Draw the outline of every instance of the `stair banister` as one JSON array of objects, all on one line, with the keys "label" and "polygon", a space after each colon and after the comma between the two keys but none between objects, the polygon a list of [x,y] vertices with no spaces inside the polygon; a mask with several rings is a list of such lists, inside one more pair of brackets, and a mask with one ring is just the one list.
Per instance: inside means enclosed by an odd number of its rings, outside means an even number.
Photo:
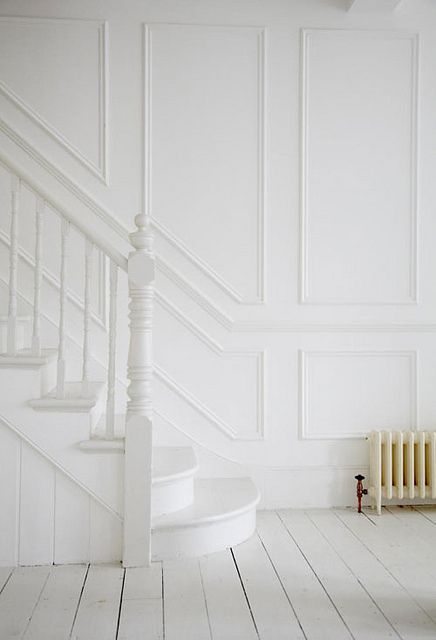
[{"label": "stair banister", "polygon": [[125,468],[124,539],[123,562],[126,567],[149,565],[151,554],[151,475],[152,453],[152,385],[153,371],[152,348],[152,327],[155,269],[155,258],[153,250],[153,240],[149,218],[141,213],[134,218],[137,230],[129,235],[134,250],[130,252],[128,260],[129,298],[129,318],[130,338],[128,360],[128,396],[125,437]]}]

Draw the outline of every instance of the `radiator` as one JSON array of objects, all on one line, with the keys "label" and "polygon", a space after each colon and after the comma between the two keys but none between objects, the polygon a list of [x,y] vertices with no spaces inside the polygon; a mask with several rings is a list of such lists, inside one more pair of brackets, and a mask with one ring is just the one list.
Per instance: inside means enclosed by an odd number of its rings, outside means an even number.
[{"label": "radiator", "polygon": [[382,499],[412,500],[416,498],[424,499],[429,498],[436,499],[436,432],[414,431],[372,431],[369,437],[370,449],[370,484],[368,493],[371,498],[373,506],[379,515],[381,511]]}]

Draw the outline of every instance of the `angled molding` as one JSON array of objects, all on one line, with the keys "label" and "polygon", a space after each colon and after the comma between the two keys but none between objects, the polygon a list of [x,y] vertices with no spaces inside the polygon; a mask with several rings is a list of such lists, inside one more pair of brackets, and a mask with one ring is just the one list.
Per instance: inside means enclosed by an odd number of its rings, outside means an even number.
[{"label": "angled molding", "polygon": [[[190,319],[175,305],[161,293],[156,292],[156,302],[181,324],[200,340],[203,344],[219,358],[247,358],[254,359],[256,367],[256,423],[254,436],[239,436],[236,428],[230,425],[207,409],[209,419],[225,433],[235,440],[245,439],[265,439],[265,405],[266,383],[266,350],[226,350],[217,341]],[[172,385],[172,389],[176,391],[205,416],[204,406],[198,399],[166,374],[166,382],[169,387],[169,380]],[[164,371],[160,368],[160,373]]]},{"label": "angled molding", "polygon": [[107,21],[99,22],[91,20],[73,20],[20,17],[11,18],[0,17],[0,23],[11,22],[27,25],[46,23],[74,25],[83,22],[96,24],[97,30],[98,45],[99,105],[98,141],[99,153],[99,161],[97,166],[91,161],[73,144],[34,109],[16,94],[7,84],[0,80],[0,93],[45,133],[49,135],[55,142],[72,156],[86,169],[102,182],[108,186],[108,137],[109,133],[108,126],[108,29]]},{"label": "angled molding", "polygon": [[[226,294],[230,299],[239,304],[248,306],[266,303],[266,285],[267,281],[266,264],[266,127],[266,28],[247,25],[228,26],[194,23],[172,24],[157,23],[151,24],[143,23],[143,58],[144,62],[143,121],[143,210],[150,214],[153,226],[157,233]],[[258,50],[258,120],[257,143],[258,148],[257,169],[257,258],[257,296],[253,299],[247,299],[218,273],[214,268],[196,254],[177,236],[153,216],[152,195],[152,77],[152,29],[157,26],[162,27],[169,26],[211,28],[251,29],[257,30]]]},{"label": "angled molding", "polygon": [[[418,133],[418,83],[419,61],[419,35],[415,32],[402,30],[346,29],[320,29],[301,29],[300,54],[300,207],[299,236],[299,295],[301,304],[328,306],[371,306],[379,307],[401,305],[418,305],[418,195],[417,191],[418,159],[417,145]],[[348,299],[323,298],[319,300],[310,294],[310,285],[308,258],[309,250],[308,215],[308,124],[309,48],[311,39],[318,33],[333,33],[339,35],[354,34],[363,37],[384,37],[392,39],[405,39],[411,41],[411,73],[410,82],[412,98],[411,105],[410,173],[410,227],[409,295],[405,299],[393,300]],[[368,0],[357,0],[363,2]]]},{"label": "angled molding", "polygon": [[410,387],[411,413],[410,417],[413,424],[418,425],[418,406],[417,402],[418,394],[418,350],[331,350],[319,351],[299,350],[299,439],[313,441],[362,439],[366,438],[370,430],[362,432],[339,432],[332,431],[321,434],[315,434],[311,432],[309,421],[310,388],[308,370],[308,361],[312,358],[341,358],[365,357],[407,358],[409,362],[411,386]]}]

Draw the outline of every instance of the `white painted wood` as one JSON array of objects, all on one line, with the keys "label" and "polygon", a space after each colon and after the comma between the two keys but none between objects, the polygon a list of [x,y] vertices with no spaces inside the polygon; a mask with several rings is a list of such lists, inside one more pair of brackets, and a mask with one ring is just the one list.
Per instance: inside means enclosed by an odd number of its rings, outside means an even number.
[{"label": "white painted wood", "polygon": [[126,569],[125,579],[118,635],[118,640],[163,640],[163,612],[162,589],[162,567],[160,563],[153,563],[150,567]]},{"label": "white painted wood", "polygon": [[51,567],[49,576],[30,619],[29,624],[23,636],[24,640],[66,640],[70,639],[70,634],[77,608],[80,600],[82,588],[88,569],[86,565],[74,565],[70,566],[57,566]]},{"label": "white painted wood", "polygon": [[[265,512],[258,512],[258,531],[262,541],[293,606],[306,636],[312,640],[339,640],[339,638],[352,638],[337,611],[295,543],[276,514]],[[312,596],[309,600],[307,596],[309,592]],[[316,609],[312,602],[316,601]]]},{"label": "white painted wood", "polygon": [[56,471],[55,521],[54,526],[54,564],[63,564],[81,563],[89,561],[90,557],[90,496],[84,493],[82,489],[76,485],[62,473]]},{"label": "white painted wood", "polygon": [[268,640],[273,637],[277,640],[287,640],[291,637],[299,640],[305,637],[297,619],[292,605],[280,583],[272,564],[259,537],[255,535],[245,542],[235,547],[233,552],[250,607],[258,632],[260,640]]},{"label": "white painted wood", "polygon": [[149,566],[151,555],[151,495],[152,485],[151,477],[152,455],[152,423],[146,416],[138,415],[133,415],[127,419],[125,437],[124,507],[123,566],[128,567]]},{"label": "white painted wood", "polygon": [[254,533],[256,526],[256,508],[259,501],[259,492],[249,478],[226,478],[224,479],[196,479],[194,486],[194,501],[192,505],[180,511],[153,518],[152,535],[152,556],[153,560],[198,556],[213,553],[238,544],[246,540]]},{"label": "white painted wood", "polygon": [[151,512],[153,518],[183,509],[192,504],[194,500],[194,476],[199,467],[197,459],[193,449],[189,447],[153,447]]},{"label": "white painted wood", "polygon": [[85,397],[88,393],[88,388],[90,380],[90,372],[91,350],[90,344],[91,334],[91,290],[94,252],[94,245],[90,240],[85,239],[85,283],[84,290],[83,339],[82,382],[83,394]]},{"label": "white painted wood", "polygon": [[62,219],[61,224],[61,256],[60,279],[59,320],[59,340],[58,344],[57,385],[56,392],[57,398],[62,399],[65,395],[66,354],[66,315],[67,311],[66,307],[67,303],[67,270],[68,248],[68,239],[70,227],[70,223],[66,219]]},{"label": "white painted wood", "polygon": [[353,637],[357,640],[377,639],[381,640],[397,637],[396,632],[341,558],[332,548],[308,517],[302,511],[280,511],[280,517],[297,545],[330,597],[338,612]]},{"label": "white painted wood", "polygon": [[12,567],[1,566],[0,569],[0,595],[8,581],[11,576],[13,571]]},{"label": "white painted wood", "polygon": [[392,522],[393,517],[388,513],[383,513],[383,517],[374,519],[375,524],[368,518],[357,518],[354,512],[343,511],[338,514],[341,519],[367,548],[376,555],[386,568],[410,595],[421,608],[423,614],[436,623],[436,609],[434,605],[434,600],[436,592],[436,577],[432,572],[425,555],[419,558],[409,540],[406,540],[398,525],[394,526]]},{"label": "white painted wood", "polygon": [[[377,555],[373,554],[333,512],[320,510],[316,512],[308,512],[311,519],[359,581],[396,630],[399,636],[405,640],[414,640],[419,633],[423,637],[431,637],[434,633],[433,623],[426,615],[405,589],[386,568]],[[414,544],[411,538],[410,543]]]},{"label": "white painted wood", "polygon": [[35,223],[35,256],[34,279],[34,292],[33,317],[32,352],[34,356],[41,356],[41,297],[42,275],[42,253],[43,229],[45,202],[43,198],[36,196]]},{"label": "white painted wood", "polygon": [[164,612],[165,640],[212,640],[208,619],[207,606],[205,601],[198,559],[184,559],[176,561],[167,561],[163,563]]},{"label": "white painted wood", "polygon": [[122,558],[122,554],[123,534],[122,523],[100,505],[96,502],[92,500],[90,503],[90,527],[89,554],[90,562],[98,564],[112,562],[120,562]]},{"label": "white painted wood", "polygon": [[28,567],[24,568],[16,568],[0,595],[0,637],[5,639],[21,638],[27,628],[33,612],[41,596],[42,592],[50,574],[50,567]]},{"label": "white painted wood", "polygon": [[71,637],[75,640],[115,640],[124,572],[121,567],[113,565],[106,566],[91,566],[86,579],[79,609],[73,627]]},{"label": "white painted wood", "polygon": [[48,464],[45,459],[23,442],[21,457],[20,524],[19,555],[19,565],[37,565],[52,564],[54,556],[55,476],[54,466]]},{"label": "white painted wood", "polygon": [[129,289],[129,342],[127,378],[129,382],[127,390],[128,398],[125,440],[124,519],[124,538],[123,561],[125,567],[149,565],[151,556],[151,492],[152,460],[152,387],[153,371],[152,348],[152,322],[155,272],[153,246],[153,239],[148,218],[144,215],[137,215],[135,219],[137,230],[129,235],[134,250],[129,254],[128,265]]},{"label": "white painted wood", "polygon": [[108,339],[109,343],[108,354],[108,375],[107,390],[106,413],[106,439],[113,439],[115,431],[115,393],[116,371],[116,346],[117,328],[116,324],[117,320],[117,297],[118,275],[118,268],[115,262],[110,261],[109,316],[109,334]]},{"label": "white painted wood", "polygon": [[21,443],[17,437],[0,424],[0,542],[0,567],[17,565],[18,557],[20,477],[21,455]]},{"label": "white painted wood", "polygon": [[11,207],[10,230],[9,270],[9,287],[8,310],[8,319],[7,352],[9,356],[15,356],[17,349],[17,297],[18,255],[18,223],[20,199],[20,181],[15,175],[11,175]]},{"label": "white painted wood", "polygon": [[240,638],[247,640],[256,640],[258,636],[230,550],[225,550],[200,559],[200,569],[212,637],[217,640],[236,640]]}]

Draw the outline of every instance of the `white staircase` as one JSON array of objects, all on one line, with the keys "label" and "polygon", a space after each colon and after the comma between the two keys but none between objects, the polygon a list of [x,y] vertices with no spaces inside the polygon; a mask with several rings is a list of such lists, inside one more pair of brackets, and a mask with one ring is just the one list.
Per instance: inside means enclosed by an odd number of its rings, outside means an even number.
[{"label": "white staircase", "polygon": [[[78,381],[67,380],[68,364],[67,334],[68,246],[70,228],[74,225],[63,210],[61,214],[61,261],[59,281],[59,322],[56,348],[45,348],[41,336],[41,291],[43,244],[43,216],[47,201],[32,187],[13,173],[11,183],[11,218],[9,247],[8,304],[0,318],[0,422],[60,473],[64,475],[111,517],[123,522],[123,553],[118,542],[109,544],[103,560],[123,560],[127,566],[147,564],[147,557],[155,560],[211,553],[244,541],[255,531],[259,493],[249,478],[195,478],[199,463],[192,447],[154,447],[151,456],[152,420],[151,388],[152,378],[151,342],[154,274],[154,257],[149,226],[144,216],[137,216],[138,229],[132,236],[133,250],[127,259],[88,233],[82,225],[75,228],[85,237],[82,378]],[[90,338],[91,307],[90,286],[93,249],[96,244],[110,263],[110,300],[107,373],[105,381],[92,380]],[[116,362],[117,274],[128,267],[130,302],[130,347],[127,365],[129,385],[126,430],[117,426],[114,397],[116,371],[127,366]],[[24,187],[35,197],[35,247],[33,316],[19,315],[18,300],[20,285],[18,280],[20,192]],[[26,563],[41,563],[41,556],[36,550],[32,561],[32,528],[29,521],[38,529],[38,511],[34,510],[31,518],[18,516],[16,536],[27,548]],[[90,561],[87,552],[68,552],[69,528],[53,516],[53,547],[64,548],[63,561]],[[109,539],[111,526],[102,517],[92,525],[97,532],[104,526]],[[68,504],[57,510],[68,512]],[[21,477],[21,482],[28,483],[30,478]],[[27,473],[25,466],[19,473]],[[22,562],[17,552],[17,563]],[[6,489],[0,490],[0,499]]]}]

